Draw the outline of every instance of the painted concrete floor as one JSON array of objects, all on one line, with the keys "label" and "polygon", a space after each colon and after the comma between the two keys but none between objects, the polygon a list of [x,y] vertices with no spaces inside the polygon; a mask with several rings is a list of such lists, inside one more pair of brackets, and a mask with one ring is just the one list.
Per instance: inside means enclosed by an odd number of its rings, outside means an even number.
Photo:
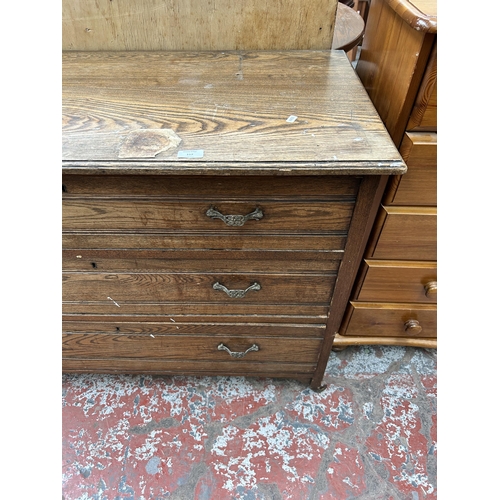
[{"label": "painted concrete floor", "polygon": [[63,375],[62,444],[62,491],[64,500],[233,500],[307,500],[311,499],[416,500],[437,498],[436,471],[437,451],[436,382],[436,350],[375,346],[361,346],[331,354],[325,378],[328,388],[318,395],[297,381],[232,377],[165,377],[110,375]]}]

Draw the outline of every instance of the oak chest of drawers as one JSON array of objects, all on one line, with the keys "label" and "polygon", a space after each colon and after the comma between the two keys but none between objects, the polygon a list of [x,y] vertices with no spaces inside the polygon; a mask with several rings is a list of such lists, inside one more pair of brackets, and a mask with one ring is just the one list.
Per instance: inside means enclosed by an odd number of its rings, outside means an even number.
[{"label": "oak chest of drawers", "polygon": [[407,173],[402,176],[395,176],[388,182],[342,325],[334,340],[334,346],[339,348],[354,344],[393,344],[435,348],[437,344],[437,87],[437,25],[436,2],[432,0],[372,0],[357,72],[408,167]]},{"label": "oak chest of drawers", "polygon": [[406,166],[343,52],[317,51],[268,52],[72,52],[63,54],[63,371],[84,372],[257,376],[298,378],[319,390],[335,332],[339,326],[387,177],[405,172]]}]

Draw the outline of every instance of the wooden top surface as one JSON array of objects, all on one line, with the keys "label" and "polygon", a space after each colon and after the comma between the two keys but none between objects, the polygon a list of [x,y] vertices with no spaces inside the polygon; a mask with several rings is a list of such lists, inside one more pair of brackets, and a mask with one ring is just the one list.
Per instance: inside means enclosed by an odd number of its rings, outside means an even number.
[{"label": "wooden top surface", "polygon": [[353,9],[344,4],[339,2],[338,4],[333,37],[332,49],[343,50],[347,52],[359,44],[363,36],[365,25],[363,18]]},{"label": "wooden top surface", "polygon": [[418,31],[433,33],[437,33],[437,0],[387,0],[387,2],[399,16],[405,20],[412,28]]},{"label": "wooden top surface", "polygon": [[143,172],[207,173],[312,174],[334,173],[345,174],[386,174],[405,173],[406,167],[344,52],[338,51],[271,51],[259,52],[63,52],[63,137],[63,168],[67,171],[127,171],[139,169]]}]

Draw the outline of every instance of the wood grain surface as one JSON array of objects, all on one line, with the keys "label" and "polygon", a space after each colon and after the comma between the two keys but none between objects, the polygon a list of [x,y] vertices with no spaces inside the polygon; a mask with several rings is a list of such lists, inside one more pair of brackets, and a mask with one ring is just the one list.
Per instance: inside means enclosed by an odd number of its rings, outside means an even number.
[{"label": "wood grain surface", "polygon": [[167,320],[173,322],[213,322],[217,323],[238,321],[245,323],[259,322],[284,323],[304,323],[324,324],[328,313],[328,305],[308,304],[299,304],[295,303],[275,305],[245,303],[233,303],[229,309],[223,305],[215,307],[213,303],[204,303],[154,302],[123,301],[117,306],[112,297],[101,300],[89,301],[63,301],[62,308],[65,320],[82,320],[83,316],[91,321],[102,321],[106,317],[114,317],[115,322],[123,317],[125,321],[132,316],[139,320],[150,322]]},{"label": "wood grain surface", "polygon": [[386,207],[382,206],[377,224],[384,224],[373,251],[369,256],[375,259],[392,259],[432,261],[437,260],[437,209],[433,207]]},{"label": "wood grain surface", "polygon": [[[229,274],[159,273],[73,273],[65,272],[63,276],[62,288],[65,301],[79,301],[106,300],[109,296],[117,303],[123,301],[170,302],[175,301],[192,302],[210,302],[214,304],[258,303],[263,304],[298,303],[329,303],[335,277],[326,275],[280,275],[249,273]],[[250,290],[243,298],[229,298],[225,292],[213,289],[213,284],[219,283],[231,290],[244,290],[256,282],[261,285],[261,290]]]},{"label": "wood grain surface", "polygon": [[122,358],[109,358],[93,359],[86,356],[78,358],[63,357],[62,362],[63,371],[69,373],[110,373],[131,374],[186,375],[225,376],[229,373],[235,376],[270,377],[280,377],[297,379],[305,382],[309,381],[316,365],[315,363],[305,363],[296,360],[289,363],[271,361],[263,363],[241,360],[222,361],[218,360],[211,361],[181,360],[170,360]]},{"label": "wood grain surface", "polygon": [[437,40],[431,54],[427,69],[424,74],[408,124],[408,130],[437,131]]},{"label": "wood grain surface", "polygon": [[435,262],[403,261],[387,261],[367,260],[366,264],[367,268],[362,289],[355,300],[369,302],[411,302],[436,303],[436,294],[426,295],[425,284],[437,281],[437,266]]},{"label": "wood grain surface", "polygon": [[176,335],[157,335],[153,337],[149,335],[93,334],[63,334],[63,340],[62,345],[63,357],[85,357],[90,348],[96,354],[95,358],[121,358],[180,360],[213,361],[231,361],[235,364],[242,360],[233,358],[225,351],[220,351],[216,348],[222,343],[232,351],[243,352],[254,344],[258,345],[259,351],[249,353],[242,359],[257,362],[273,362],[277,363],[294,362],[298,357],[303,363],[316,362],[321,344],[321,339],[277,337],[259,337],[255,336],[239,337],[233,337],[226,335]]},{"label": "wood grain surface", "polygon": [[[249,202],[230,202],[223,200],[219,202],[181,200],[158,201],[154,202],[147,199],[137,200],[114,200],[104,199],[98,200],[74,199],[63,202],[63,230],[134,230],[138,229],[171,231],[176,230],[194,231],[227,230],[235,229],[234,233],[281,231],[347,231],[352,214],[354,203],[281,202],[263,200],[259,203]],[[212,208],[224,216],[235,215],[247,216],[259,208],[263,214],[262,220],[247,220],[243,226],[228,226],[222,219],[209,217],[205,214]]]},{"label": "wood grain surface", "polygon": [[[344,53],[340,51],[301,51],[283,52],[266,51],[262,52],[153,52],[68,52],[63,54],[63,168],[86,171],[93,166],[98,171],[140,169],[146,172],[192,174],[201,173],[279,175],[335,173],[403,173],[406,168]],[[146,158],[137,158],[127,145],[128,158],[122,156],[129,134],[143,133],[141,144],[154,140],[158,131],[170,129],[181,139],[181,144]],[[203,158],[192,159],[178,158],[179,151],[203,151]]]},{"label": "wood grain surface", "polygon": [[365,35],[356,70],[362,82],[396,145],[399,146],[420,87],[421,78],[414,75],[423,75],[435,41],[435,34],[414,28],[392,8],[399,6],[404,9],[412,4],[404,0],[371,0],[369,17],[366,24]]},{"label": "wood grain surface", "polygon": [[128,271],[198,272],[204,272],[207,268],[207,260],[210,259],[210,272],[233,273],[244,268],[246,272],[276,272],[280,273],[289,272],[312,273],[332,273],[338,269],[344,252],[321,252],[308,251],[298,252],[282,251],[266,252],[251,250],[229,253],[225,251],[212,251],[208,254],[202,251],[188,250],[178,252],[166,250],[148,250],[144,249],[136,250],[62,250],[62,269],[68,271],[92,271],[97,269],[101,272]]},{"label": "wood grain surface", "polygon": [[342,349],[348,346],[373,345],[387,345],[426,348],[433,349],[437,349],[437,339],[433,338],[416,338],[373,336],[358,336],[350,335],[348,336],[337,334],[334,340],[334,349]]},{"label": "wood grain surface", "polygon": [[[348,330],[341,328],[340,334],[348,336],[402,337],[437,338],[437,308],[436,304],[372,303],[355,302],[350,304],[347,314],[350,318]],[[422,328],[422,331],[417,335],[405,331],[405,323],[410,319],[417,320]]]},{"label": "wood grain surface", "polygon": [[413,29],[424,32],[435,33],[437,32],[437,4],[436,0],[387,0],[388,3],[395,12]]},{"label": "wood grain surface", "polygon": [[240,317],[240,321],[226,322],[173,322],[162,320],[151,321],[151,317],[143,318],[133,318],[114,317],[97,320],[80,319],[76,321],[69,321],[66,317],[62,324],[63,332],[70,334],[82,333],[105,334],[136,335],[146,335],[152,338],[163,335],[206,335],[215,336],[219,335],[230,336],[272,336],[313,337],[317,339],[323,339],[325,326],[300,323],[255,323],[248,322],[248,318]]},{"label": "wood grain surface", "polygon": [[392,176],[390,180],[384,200],[385,205],[432,206],[437,206],[437,133],[413,132],[406,132],[401,145],[400,151],[408,167],[407,173],[402,176]]},{"label": "wood grain surface", "polygon": [[220,50],[331,49],[337,5],[337,0],[247,0],[243,1],[225,0],[151,0],[144,2],[129,0],[87,2],[83,0],[62,0],[62,50]]},{"label": "wood grain surface", "polygon": [[357,47],[363,38],[365,24],[363,19],[359,13],[354,9],[348,6],[343,3],[339,2],[337,8],[337,12],[333,35],[332,49],[342,50],[348,52],[355,47]]},{"label": "wood grain surface", "polygon": [[359,188],[360,176],[301,176],[299,183],[296,177],[282,176],[264,178],[256,176],[222,176],[212,177],[208,176],[142,175],[138,174],[95,176],[71,174],[62,176],[63,192],[63,200],[81,196],[114,198],[125,197],[131,198],[147,196],[150,200],[156,197],[182,199],[196,198],[217,200],[221,198],[225,200],[230,199],[258,200],[262,197],[276,199],[285,198],[296,201],[315,199],[325,201],[354,200]]}]

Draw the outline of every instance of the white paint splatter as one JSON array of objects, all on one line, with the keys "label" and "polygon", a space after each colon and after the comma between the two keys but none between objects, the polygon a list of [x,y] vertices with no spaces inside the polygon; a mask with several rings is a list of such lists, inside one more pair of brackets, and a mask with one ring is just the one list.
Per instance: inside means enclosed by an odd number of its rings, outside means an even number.
[{"label": "white paint splatter", "polygon": [[[351,359],[343,370],[343,374],[346,378],[353,379],[363,379],[372,377],[386,372],[392,363],[402,359],[406,351],[404,347],[392,346],[383,346],[377,347],[369,346],[365,346],[360,350],[355,352]],[[380,357],[376,356],[375,351],[378,347],[382,352]]]}]

